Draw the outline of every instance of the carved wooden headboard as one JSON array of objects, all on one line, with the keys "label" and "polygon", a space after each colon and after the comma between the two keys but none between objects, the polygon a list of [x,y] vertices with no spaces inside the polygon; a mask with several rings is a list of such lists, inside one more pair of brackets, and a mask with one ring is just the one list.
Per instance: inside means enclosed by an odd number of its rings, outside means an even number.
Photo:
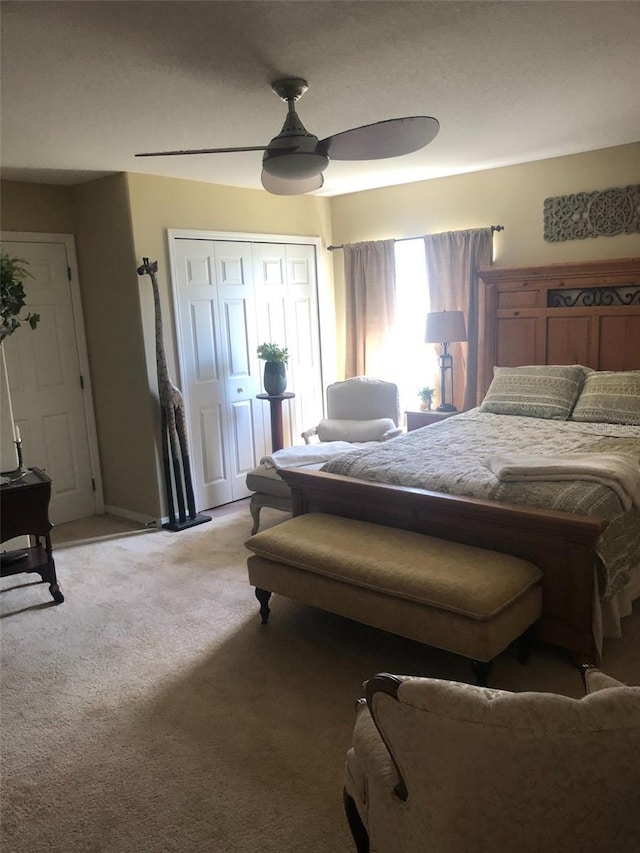
[{"label": "carved wooden headboard", "polygon": [[580,363],[599,370],[621,370],[640,369],[640,258],[620,259],[514,268],[491,268],[480,272],[481,319],[479,363],[484,366],[480,391],[484,392],[491,382],[493,366],[517,366],[529,364],[561,364]]}]

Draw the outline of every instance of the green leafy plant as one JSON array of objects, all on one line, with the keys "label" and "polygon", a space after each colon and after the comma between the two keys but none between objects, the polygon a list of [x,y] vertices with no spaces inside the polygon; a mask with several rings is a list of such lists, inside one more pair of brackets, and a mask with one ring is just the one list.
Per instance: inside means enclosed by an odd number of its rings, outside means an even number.
[{"label": "green leafy plant", "polygon": [[435,392],[433,387],[426,386],[418,390],[418,397],[425,402],[432,400]]},{"label": "green leafy plant", "polygon": [[33,277],[24,266],[26,261],[11,257],[6,253],[1,253],[0,258],[0,343],[14,332],[24,322],[28,322],[31,328],[35,329],[40,319],[40,315],[34,312],[29,312],[23,317],[19,317],[26,303],[26,297],[24,289],[24,279]]},{"label": "green leafy plant", "polygon": [[283,348],[276,344],[272,343],[264,343],[257,347],[257,353],[258,357],[266,362],[274,362],[287,364],[289,357],[288,348]]}]

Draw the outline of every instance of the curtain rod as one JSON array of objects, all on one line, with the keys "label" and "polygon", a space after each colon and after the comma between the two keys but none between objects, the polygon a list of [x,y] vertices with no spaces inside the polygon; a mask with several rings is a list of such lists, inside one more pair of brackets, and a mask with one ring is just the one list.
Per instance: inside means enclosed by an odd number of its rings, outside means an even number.
[{"label": "curtain rod", "polygon": [[[421,237],[412,237],[398,238],[394,239],[394,242],[401,242],[409,240],[423,239],[424,235]],[[504,230],[504,225],[491,225],[491,232],[499,232]],[[327,248],[328,251],[332,251],[342,249],[344,248],[344,245],[329,245]]]}]

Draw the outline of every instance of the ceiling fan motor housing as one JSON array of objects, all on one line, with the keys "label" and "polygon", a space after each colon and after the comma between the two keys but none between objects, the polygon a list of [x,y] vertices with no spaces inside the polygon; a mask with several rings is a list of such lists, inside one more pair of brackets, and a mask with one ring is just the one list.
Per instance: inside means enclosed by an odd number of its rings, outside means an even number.
[{"label": "ceiling fan motor housing", "polygon": [[328,167],[329,157],[319,146],[318,138],[306,130],[290,101],[289,111],[280,133],[270,141],[263,157],[263,168],[269,174],[279,178],[294,180],[309,178],[320,174]]}]

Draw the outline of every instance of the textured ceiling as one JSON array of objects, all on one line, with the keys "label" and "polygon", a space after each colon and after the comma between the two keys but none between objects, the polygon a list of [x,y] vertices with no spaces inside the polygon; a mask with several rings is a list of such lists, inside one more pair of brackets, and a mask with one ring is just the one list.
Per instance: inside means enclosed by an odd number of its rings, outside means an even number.
[{"label": "textured ceiling", "polygon": [[331,195],[532,161],[639,141],[640,135],[640,2],[415,2],[366,0],[337,2],[243,2],[170,1],[158,2],[24,2],[2,2],[2,176],[9,179],[71,184],[114,172],[136,171],[242,187],[260,188],[261,152],[140,159],[133,158],[140,151],[266,144],[282,125],[287,108],[270,90],[270,81],[285,76],[303,76],[311,86],[297,106],[303,124],[320,138],[377,120],[419,114],[435,116],[441,123],[440,135],[423,151],[392,160],[330,163],[320,195]]}]

